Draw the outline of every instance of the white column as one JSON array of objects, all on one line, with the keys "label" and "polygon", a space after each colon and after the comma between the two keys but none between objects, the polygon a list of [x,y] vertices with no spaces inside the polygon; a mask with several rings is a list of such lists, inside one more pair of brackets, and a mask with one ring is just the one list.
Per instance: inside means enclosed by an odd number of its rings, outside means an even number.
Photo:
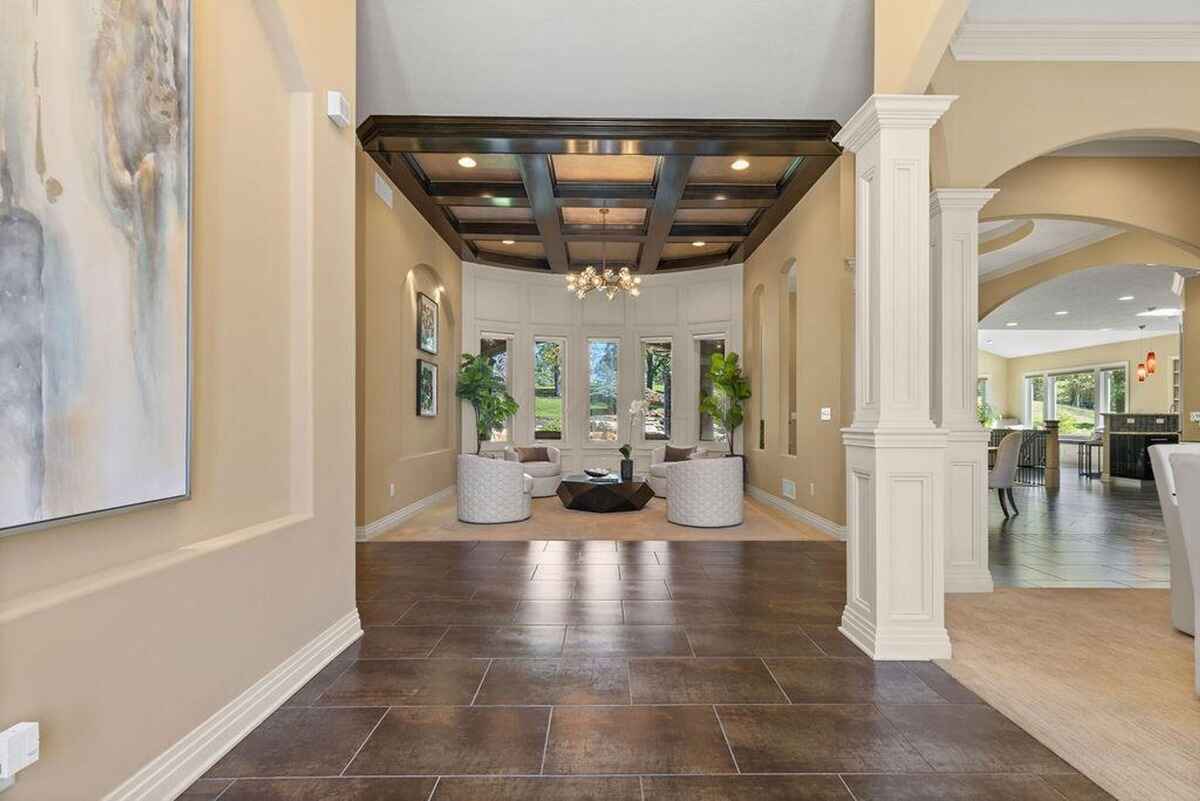
[{"label": "white column", "polygon": [[855,417],[844,433],[847,460],[848,594],[840,631],[876,660],[916,660],[950,658],[950,644],[944,622],[944,537],[947,431],[934,426],[931,416],[929,173],[930,129],[956,98],[948,96],[912,95],[874,95],[858,110],[835,139],[856,155]]},{"label": "white column", "polygon": [[978,346],[978,212],[998,190],[986,189],[937,189],[930,194],[932,262],[932,373],[933,423],[949,431],[947,458],[945,582],[946,592],[992,592],[993,584],[988,565],[987,432],[979,425],[977,411]]}]

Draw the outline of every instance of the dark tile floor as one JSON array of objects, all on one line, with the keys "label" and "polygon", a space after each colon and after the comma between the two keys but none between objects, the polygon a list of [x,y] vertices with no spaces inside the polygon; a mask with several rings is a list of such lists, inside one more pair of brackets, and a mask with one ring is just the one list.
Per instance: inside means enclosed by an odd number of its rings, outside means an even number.
[{"label": "dark tile floor", "polygon": [[1154,487],[1136,488],[1081,478],[1064,468],[1061,488],[1051,492],[1042,487],[1018,487],[1013,490],[1021,514],[1005,520],[995,493],[990,493],[990,567],[996,586],[1041,587],[1107,587],[1168,588],[1169,558],[1163,520]]},{"label": "dark tile floor", "polygon": [[1110,797],[932,663],[872,663],[836,632],[844,596],[844,545],[818,542],[550,542],[526,543],[376,543],[358,547],[359,594],[365,634],[221,760],[183,797],[195,801],[765,801],[1081,801]]}]

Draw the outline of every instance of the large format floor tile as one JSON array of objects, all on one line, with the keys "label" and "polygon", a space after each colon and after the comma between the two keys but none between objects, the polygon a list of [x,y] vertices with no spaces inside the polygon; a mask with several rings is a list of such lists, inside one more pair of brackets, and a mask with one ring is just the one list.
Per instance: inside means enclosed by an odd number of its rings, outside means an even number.
[{"label": "large format floor tile", "polygon": [[[818,541],[585,541],[551,539],[532,542],[371,542],[357,547],[360,609],[365,635],[316,674],[182,796],[188,801],[914,801],[1110,801],[1102,791],[932,663],[872,663],[839,632],[846,569],[844,544]],[[1124,547],[1099,531],[1056,544],[1038,541],[1026,530],[1010,533],[1009,571],[1052,569],[1060,553],[1107,559]],[[1098,560],[1079,563],[1077,575],[1118,568]],[[1145,556],[1127,554],[1123,569],[1133,570]],[[1049,567],[1022,566],[1019,560],[1053,562]]]}]

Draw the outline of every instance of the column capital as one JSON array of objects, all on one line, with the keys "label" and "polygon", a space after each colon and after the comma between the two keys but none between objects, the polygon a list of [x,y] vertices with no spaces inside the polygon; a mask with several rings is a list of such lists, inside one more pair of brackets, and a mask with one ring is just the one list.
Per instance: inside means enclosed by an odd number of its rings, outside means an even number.
[{"label": "column capital", "polygon": [[940,216],[943,212],[953,210],[963,210],[978,213],[1000,190],[987,188],[979,189],[966,189],[944,188],[932,190],[930,194],[930,211],[931,217]]},{"label": "column capital", "polygon": [[852,116],[834,138],[835,143],[852,152],[857,152],[883,129],[905,129],[930,130],[956,99],[957,95],[899,95],[877,94],[871,96]]}]

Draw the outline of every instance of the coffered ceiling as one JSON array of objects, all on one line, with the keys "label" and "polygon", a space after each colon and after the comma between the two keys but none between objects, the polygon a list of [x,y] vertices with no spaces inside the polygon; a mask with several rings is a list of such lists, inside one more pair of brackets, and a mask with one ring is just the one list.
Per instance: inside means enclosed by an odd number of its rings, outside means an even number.
[{"label": "coffered ceiling", "polygon": [[358,127],[364,149],[462,259],[496,266],[563,273],[605,260],[609,265],[630,267],[643,274],[715,266],[744,261],[841,153],[831,140],[840,127],[832,120],[598,120],[531,118],[371,116]]}]

